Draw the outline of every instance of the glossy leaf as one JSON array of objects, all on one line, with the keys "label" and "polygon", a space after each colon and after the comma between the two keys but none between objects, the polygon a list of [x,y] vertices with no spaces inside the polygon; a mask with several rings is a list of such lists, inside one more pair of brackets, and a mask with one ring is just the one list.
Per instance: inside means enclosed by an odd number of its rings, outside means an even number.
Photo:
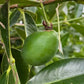
[{"label": "glossy leaf", "polygon": [[14,59],[15,57],[16,62],[16,66],[17,70],[21,83],[21,84],[25,84],[27,80],[29,75],[28,67],[27,63],[26,65],[21,56],[21,52],[19,50],[13,49],[12,48],[12,52]]},{"label": "glossy leaf", "polygon": [[84,82],[84,65],[83,67],[84,63],[84,59],[82,58],[73,58],[69,59],[66,59],[58,61],[55,62],[51,64],[43,69],[35,76],[28,81],[27,84],[83,84]]},{"label": "glossy leaf", "polygon": [[15,10],[14,11],[10,16],[10,26],[14,26],[15,22],[16,23],[20,16],[20,11],[17,9]]}]

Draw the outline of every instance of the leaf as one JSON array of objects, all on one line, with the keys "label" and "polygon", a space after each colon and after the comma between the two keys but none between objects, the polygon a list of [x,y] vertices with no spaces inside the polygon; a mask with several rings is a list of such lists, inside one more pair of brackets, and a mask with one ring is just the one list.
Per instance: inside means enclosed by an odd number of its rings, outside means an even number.
[{"label": "leaf", "polygon": [[7,75],[7,71],[4,72],[0,78],[0,84],[15,84],[15,81],[13,76],[12,69]]},{"label": "leaf", "polygon": [[[25,13],[27,13],[32,16],[32,17],[36,22],[37,17],[36,14],[31,11],[27,10],[25,10]],[[34,7],[34,9],[35,9],[35,8]]]},{"label": "leaf", "polygon": [[4,44],[6,49],[6,52],[9,58],[10,55],[10,41],[9,37],[10,39],[9,32],[9,18],[8,20],[9,16],[8,11],[9,10],[8,6],[8,2],[7,2],[1,7],[0,12],[0,23],[1,21],[4,26],[4,27],[5,28],[1,29],[1,33]]},{"label": "leaf", "polygon": [[69,33],[64,34],[61,38],[62,46],[64,47],[66,44],[69,37]]},{"label": "leaf", "polygon": [[76,18],[80,17],[82,15],[83,9],[83,5],[82,4],[78,4],[76,8],[75,17]]},{"label": "leaf", "polygon": [[[6,72],[9,66],[6,54],[4,54],[3,59],[2,59],[1,68],[2,68],[2,73]],[[13,73],[11,69],[10,73],[9,73],[9,80],[8,80],[9,83],[8,84],[11,84],[12,83],[12,84],[15,84],[14,76],[13,76]],[[7,81],[7,78],[6,78]],[[3,81],[4,82],[4,81]],[[1,84],[1,83],[0,84]],[[4,83],[3,83],[4,84]],[[6,84],[7,84],[7,83]]]},{"label": "leaf", "polygon": [[13,75],[13,71],[11,70],[9,74],[9,79],[8,84],[15,84],[14,76]]},{"label": "leaf", "polygon": [[71,26],[75,29],[77,29],[75,30],[83,35],[84,35],[84,26],[83,25],[75,24],[71,24]]},{"label": "leaf", "polygon": [[43,13],[41,8],[38,7],[36,11],[37,17],[36,23],[40,24],[42,21],[44,17],[43,18]]},{"label": "leaf", "polygon": [[13,49],[12,50],[12,54],[16,61],[16,66],[17,70],[21,83],[21,84],[25,84],[27,80],[29,75],[28,67],[27,63],[26,65],[21,56],[21,52],[19,50]]},{"label": "leaf", "polygon": [[8,62],[6,54],[4,54],[2,60],[1,66],[2,72],[5,72],[8,68],[9,65]]},{"label": "leaf", "polygon": [[7,84],[6,72],[4,72],[2,76],[0,78],[0,84]]},{"label": "leaf", "polygon": [[58,61],[55,62],[51,64],[43,69],[36,75],[27,82],[27,84],[83,84],[84,82],[84,59],[82,58],[72,58],[70,59],[65,59]]},{"label": "leaf", "polygon": [[16,27],[15,29],[20,37],[25,40],[26,37],[25,32],[21,27]]},{"label": "leaf", "polygon": [[31,34],[36,31],[37,31],[37,28],[35,23],[33,19],[29,14],[25,13],[23,15],[24,19],[25,29],[26,36],[30,35]]},{"label": "leaf", "polygon": [[[50,4],[45,6],[45,10],[48,16],[49,20],[55,19],[52,17],[56,16],[56,11],[57,3],[52,3],[54,4]],[[52,11],[51,9],[52,6]]]},{"label": "leaf", "polygon": [[17,9],[15,10],[14,11],[10,16],[10,26],[14,26],[15,22],[16,23],[20,16],[20,11]]}]

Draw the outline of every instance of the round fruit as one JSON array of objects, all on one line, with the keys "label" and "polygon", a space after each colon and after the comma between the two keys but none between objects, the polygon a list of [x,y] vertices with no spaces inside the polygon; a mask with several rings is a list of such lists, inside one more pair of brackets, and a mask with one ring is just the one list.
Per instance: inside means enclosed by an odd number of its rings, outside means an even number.
[{"label": "round fruit", "polygon": [[27,37],[24,43],[24,45],[22,51],[22,57],[26,63],[33,65],[41,65],[49,61],[55,54],[58,48],[58,40],[56,34],[57,33],[53,30],[48,30],[50,31],[36,32]]}]

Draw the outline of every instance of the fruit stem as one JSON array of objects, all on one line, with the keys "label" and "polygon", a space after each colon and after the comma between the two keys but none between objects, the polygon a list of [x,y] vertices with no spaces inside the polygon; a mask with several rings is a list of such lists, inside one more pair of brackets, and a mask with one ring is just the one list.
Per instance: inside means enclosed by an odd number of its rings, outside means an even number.
[{"label": "fruit stem", "polygon": [[58,34],[59,46],[59,51],[63,54],[61,41],[60,36],[60,26],[59,15],[59,11],[58,10],[60,5],[58,4],[57,8],[56,9],[57,16],[58,26]]},{"label": "fruit stem", "polygon": [[48,21],[47,17],[43,4],[42,0],[40,0],[40,4],[44,15],[45,20],[48,26],[50,26],[50,22]]}]

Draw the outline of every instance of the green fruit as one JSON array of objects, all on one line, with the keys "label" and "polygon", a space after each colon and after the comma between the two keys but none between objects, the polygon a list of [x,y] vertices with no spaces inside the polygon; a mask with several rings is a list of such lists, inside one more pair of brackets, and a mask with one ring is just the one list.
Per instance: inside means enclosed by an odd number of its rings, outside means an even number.
[{"label": "green fruit", "polygon": [[27,37],[24,43],[24,45],[22,51],[22,57],[26,63],[33,65],[41,65],[49,61],[55,54],[58,48],[58,40],[56,34],[57,33],[53,30],[49,30],[49,31],[40,32],[36,32]]}]

